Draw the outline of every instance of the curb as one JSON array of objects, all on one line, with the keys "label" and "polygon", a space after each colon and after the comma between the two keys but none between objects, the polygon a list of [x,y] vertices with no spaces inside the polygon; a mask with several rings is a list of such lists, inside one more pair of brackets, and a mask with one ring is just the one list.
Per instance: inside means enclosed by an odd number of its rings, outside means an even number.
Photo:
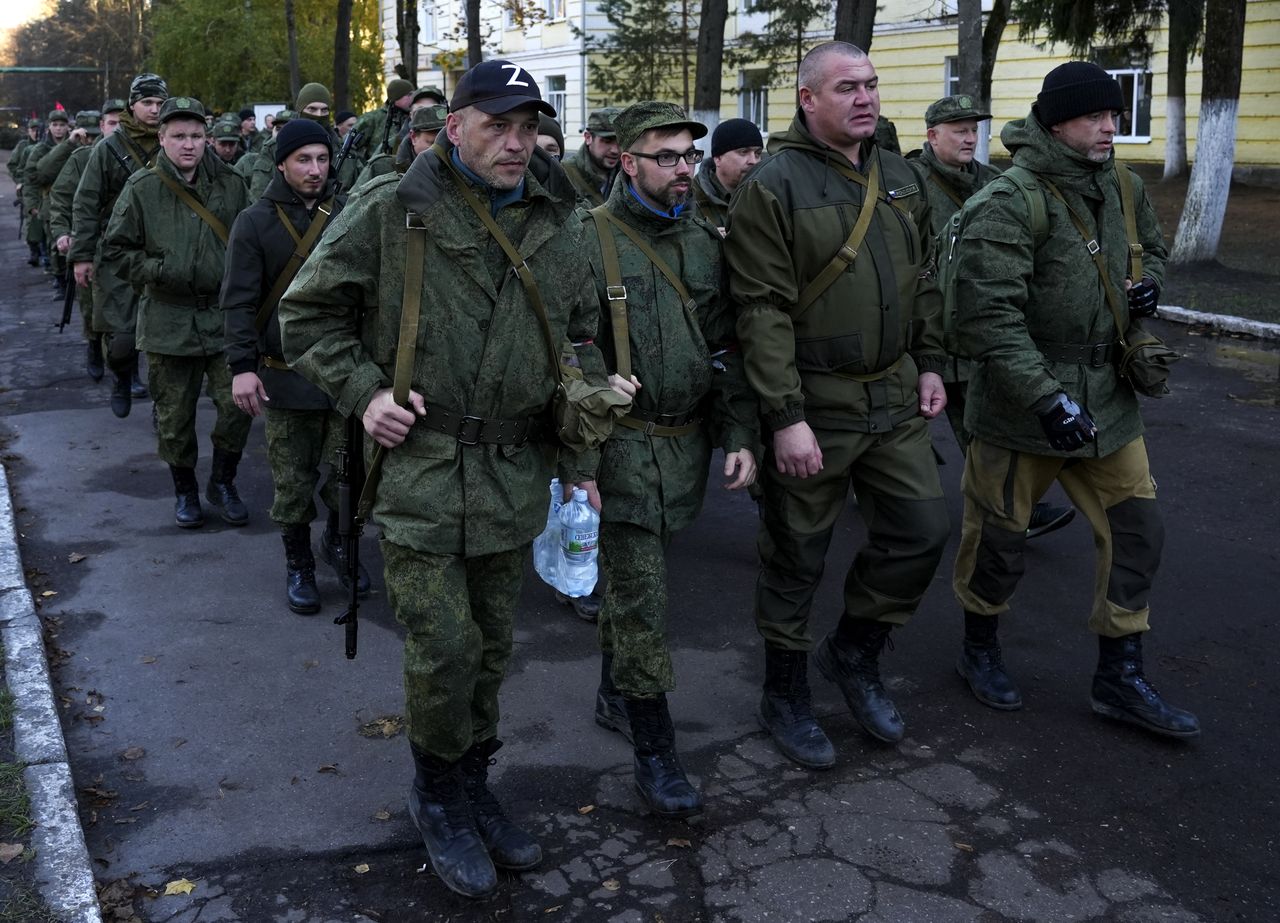
[{"label": "curb", "polygon": [[26,765],[24,773],[35,828],[31,838],[36,884],[48,907],[66,923],[103,923],[94,885],[94,877],[78,813],[72,776],[53,694],[42,637],[42,627],[23,576],[7,474],[0,465],[0,637],[4,642],[6,682],[16,701],[13,726],[15,758]]},{"label": "curb", "polygon": [[1159,305],[1157,318],[1172,322],[1190,325],[1205,325],[1217,332],[1224,332],[1249,335],[1266,340],[1280,340],[1280,324],[1264,322],[1236,316],[1215,314],[1169,305]]}]

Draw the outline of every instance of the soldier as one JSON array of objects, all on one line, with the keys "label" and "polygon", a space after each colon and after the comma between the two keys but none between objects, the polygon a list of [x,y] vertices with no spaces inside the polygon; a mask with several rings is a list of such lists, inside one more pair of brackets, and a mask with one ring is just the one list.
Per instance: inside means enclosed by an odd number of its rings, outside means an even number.
[{"label": "soldier", "polygon": [[[927,140],[920,151],[911,153],[908,158],[930,203],[931,223],[938,254],[944,254],[952,218],[970,197],[1000,173],[997,169],[974,159],[979,122],[991,118],[990,114],[977,111],[970,96],[943,97],[931,104],[926,111]],[[943,378],[947,396],[946,416],[963,454],[970,439],[963,426],[966,390],[970,371],[968,360],[952,352],[948,356]],[[1042,501],[1034,507],[1028,529],[1028,538],[1035,538],[1063,527],[1074,519],[1075,509]]]},{"label": "soldier", "polygon": [[720,122],[712,133],[711,146],[712,160],[701,165],[693,187],[693,194],[701,215],[718,228],[722,236],[726,233],[730,196],[746,176],[760,161],[763,155],[763,139],[757,126],[749,120],[737,118]]},{"label": "soldier", "polygon": [[358,119],[356,114],[348,110],[345,110],[338,113],[334,118],[334,125],[335,131],[340,139],[344,141],[346,136],[355,126]]},{"label": "soldier", "polygon": [[900,741],[904,725],[879,676],[878,657],[892,629],[908,621],[930,583],[948,537],[949,520],[926,423],[944,409],[942,332],[928,206],[906,161],[873,144],[880,99],[876,71],[865,52],[844,42],[828,42],[811,49],[798,68],[800,108],[787,131],[770,139],[771,155],[735,192],[726,247],[732,296],[741,307],[738,325],[748,378],[761,398],[764,425],[772,432],[766,452],[755,619],[766,644],[766,672],[760,719],[784,754],[804,766],[821,769],[834,764],[834,748],[813,717],[806,673],[810,610],[835,522],[843,511],[851,483],[866,524],[868,541],[857,553],[845,581],[843,614],[815,658],[823,675],[839,686],[856,719],[875,739]]},{"label": "soldier", "polygon": [[140,379],[135,333],[138,297],[133,287],[102,254],[104,233],[116,200],[132,172],[152,166],[160,152],[157,130],[160,109],[169,92],[163,78],[146,72],[135,77],[131,83],[127,110],[121,114],[119,128],[101,143],[93,147],[74,197],[72,208],[72,239],[67,256],[72,262],[77,285],[94,287],[94,330],[105,331],[106,359],[115,379],[109,404],[114,415],[121,418],[129,416],[132,400],[146,397],[148,392]]},{"label": "soldier", "polygon": [[563,158],[563,166],[584,205],[590,207],[603,204],[608,197],[618,170],[620,151],[613,120],[620,110],[615,107],[607,107],[590,113],[587,126],[583,132],[583,145],[574,153]]},{"label": "soldier", "polygon": [[246,155],[240,140],[239,127],[235,121],[224,117],[214,122],[211,134],[215,154],[232,169]]},{"label": "soldier", "polygon": [[254,109],[247,107],[239,111],[238,116],[240,127],[241,142],[246,153],[259,151],[267,136],[265,132],[258,132],[256,121],[256,113]]},{"label": "soldier", "polygon": [[[600,558],[608,581],[598,623],[603,665],[596,707],[596,722],[627,735],[633,744],[636,789],[653,813],[674,818],[700,812],[703,800],[680,766],[666,696],[675,686],[665,630],[667,600],[664,552],[673,534],[691,523],[701,508],[713,446],[724,449],[726,488],[738,490],[754,481],[756,464],[751,448],[757,441],[757,403],[745,380],[734,337],[734,316],[725,292],[725,274],[719,233],[688,204],[694,180],[692,168],[703,156],[693,143],[707,131],[675,104],[647,100],[625,108],[616,118],[622,174],[606,204],[583,214],[600,313],[601,347],[607,367],[635,400],[604,447],[598,484],[601,500]],[[609,324],[614,312],[621,312],[621,322]]]},{"label": "soldier", "polygon": [[[232,395],[238,409],[252,417],[266,414],[267,453],[275,491],[270,517],[281,528],[286,556],[286,600],[292,612],[314,615],[321,608],[309,527],[316,514],[314,495],[318,484],[329,515],[321,546],[324,559],[336,568],[340,580],[346,582],[347,555],[338,531],[338,494],[332,471],[320,485],[319,466],[333,463],[335,450],[343,438],[343,419],[333,412],[331,401],[320,389],[289,369],[283,358],[276,310],[280,297],[327,225],[341,210],[346,196],[335,196],[330,170],[333,137],[314,121],[295,120],[282,130],[273,149],[278,171],[262,196],[237,217],[229,238],[221,298],[225,324],[227,361],[232,374]],[[369,579],[362,567],[358,590],[364,596],[369,592]]]},{"label": "soldier", "polygon": [[51,264],[58,298],[65,298],[67,276],[65,250],[57,247],[57,237],[51,228],[51,191],[64,165],[75,150],[93,142],[99,133],[98,124],[101,112],[89,110],[81,110],[68,122],[69,130],[52,148],[38,158],[27,174],[34,177],[40,191],[40,213],[46,244],[50,249]]},{"label": "soldier", "polygon": [[[258,151],[245,152],[234,168],[235,172],[241,176],[248,188],[252,181],[259,159],[263,154]],[[296,115],[292,110],[284,109],[276,113],[272,123],[271,136],[263,144],[270,142]],[[269,183],[270,172],[266,182]]]},{"label": "soldier", "polygon": [[[78,147],[71,153],[51,188],[50,195],[50,228],[57,250],[64,254],[69,252],[72,241],[72,212],[75,193],[92,151],[92,144],[110,136],[118,128],[121,116],[126,107],[123,99],[109,99],[104,101],[101,113],[91,126],[87,124],[83,126],[86,136],[92,139],[92,143]],[[102,338],[106,331],[94,325],[93,287],[77,285],[81,308],[83,333],[87,342],[86,371],[92,380],[100,382],[105,372]],[[88,118],[97,113],[84,113]],[[76,117],[79,124],[81,114]]]},{"label": "soldier", "polygon": [[[1143,437],[1143,424],[1134,388],[1115,368],[1119,313],[1125,324],[1155,312],[1167,253],[1158,221],[1139,178],[1114,162],[1113,139],[1125,98],[1116,80],[1091,62],[1069,62],[1049,71],[1028,117],[1008,123],[1000,134],[1016,168],[1032,173],[1033,188],[1023,190],[1003,176],[987,185],[968,205],[957,253],[957,335],[960,348],[975,360],[964,425],[973,434],[963,478],[965,510],[952,587],[965,612],[965,638],[959,670],[980,702],[1001,709],[1019,709],[1022,697],[1003,665],[996,629],[1023,572],[1023,550],[1032,506],[1056,478],[1092,525],[1097,555],[1095,594],[1089,626],[1099,637],[1100,656],[1092,687],[1093,711],[1169,737],[1194,737],[1200,733],[1196,716],[1167,703],[1143,675],[1142,636],[1148,630],[1149,598],[1165,535]],[[1133,279],[1128,223],[1141,247],[1141,277]],[[1031,197],[1042,197],[1047,227],[1035,228]],[[1126,180],[1132,192],[1132,214],[1123,203]]]},{"label": "soldier", "polygon": [[380,108],[367,113],[358,120],[356,126],[363,136],[357,153],[364,161],[378,154],[393,152],[397,145],[401,128],[407,124],[414,88],[410,82],[400,77],[390,81],[387,86],[387,102]]},{"label": "soldier", "polygon": [[[335,149],[341,146],[329,118],[331,102],[329,91],[321,84],[313,82],[304,85],[299,91],[294,110],[297,118],[312,121],[322,126],[330,136]],[[265,191],[276,173],[274,158],[275,137],[263,143],[249,175],[249,193],[251,201],[256,201]],[[346,157],[339,162],[335,159],[333,166],[340,188],[349,190],[356,181],[364,164],[349,149]],[[290,120],[288,115],[285,124]]]},{"label": "soldier", "polygon": [[365,187],[374,179],[392,172],[402,175],[408,168],[414,158],[429,148],[435,141],[440,130],[444,127],[448,112],[447,107],[440,105],[419,108],[411,117],[411,130],[400,146],[394,159],[390,154],[378,154],[366,164],[350,190],[354,192]]},{"label": "soldier", "polygon": [[159,456],[170,466],[176,495],[175,520],[179,528],[196,529],[205,523],[194,470],[199,455],[194,423],[203,380],[217,412],[212,438],[214,459],[205,497],[233,527],[248,524],[248,512],[233,483],[252,420],[235,408],[224,350],[223,319],[218,304],[228,229],[248,203],[243,183],[218,157],[207,156],[203,105],[192,97],[167,98],[159,114],[159,139],[162,149],[153,169],[136,172],[127,182],[114,207],[103,247],[103,259],[142,292],[137,316],[137,346],[147,353],[150,385],[156,408]]},{"label": "soldier", "polygon": [[[416,771],[408,808],[445,886],[472,898],[490,894],[497,884],[494,866],[523,871],[539,864],[542,850],[530,835],[508,820],[487,785],[487,768],[498,746],[498,691],[512,645],[512,619],[532,539],[545,527],[547,484],[556,470],[557,448],[543,428],[558,374],[549,351],[566,339],[575,343],[584,373],[605,383],[587,298],[591,288],[582,225],[573,217],[574,193],[558,165],[535,149],[538,111],[554,114],[527,70],[496,58],[479,64],[461,77],[446,124],[447,140],[416,159],[404,177],[383,176],[354,198],[299,273],[279,307],[286,361],[334,398],[339,414],[360,414],[366,432],[387,452],[372,513],[381,526],[388,598],[407,633],[404,658],[408,730]],[[546,331],[524,284],[516,280],[480,215],[513,240],[549,320]],[[402,309],[422,305],[416,343],[400,345],[407,358],[396,361]],[[392,398],[393,373],[412,370],[407,410]],[[563,471],[598,499],[590,471]],[[449,272],[421,271],[423,267],[449,266]]]},{"label": "soldier", "polygon": [[34,247],[40,255],[40,261],[47,271],[52,271],[50,245],[47,235],[47,193],[57,172],[42,183],[38,171],[38,165],[41,159],[66,137],[70,129],[69,119],[65,110],[58,108],[49,113],[47,129],[41,139],[24,152],[22,197],[24,210],[28,221],[26,238],[29,248]]},{"label": "soldier", "polygon": [[21,191],[22,177],[21,169],[23,155],[27,148],[38,142],[44,124],[38,119],[33,118],[27,123],[25,136],[18,141],[11,154],[7,167],[19,195]]},{"label": "soldier", "polygon": [[539,120],[539,125],[537,141],[537,146],[557,160],[562,160],[564,153],[564,139],[563,132],[558,121],[541,113]]}]

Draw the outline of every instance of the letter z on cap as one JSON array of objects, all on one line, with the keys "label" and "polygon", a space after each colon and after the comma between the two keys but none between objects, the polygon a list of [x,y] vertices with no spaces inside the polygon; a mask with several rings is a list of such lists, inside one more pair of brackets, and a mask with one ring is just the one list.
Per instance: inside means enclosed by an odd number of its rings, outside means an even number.
[{"label": "letter z on cap", "polygon": [[451,112],[473,106],[490,115],[500,115],[520,107],[532,105],[549,116],[556,117],[555,109],[542,99],[537,83],[529,72],[518,65],[499,59],[483,61],[465,73],[459,81],[450,105]]}]

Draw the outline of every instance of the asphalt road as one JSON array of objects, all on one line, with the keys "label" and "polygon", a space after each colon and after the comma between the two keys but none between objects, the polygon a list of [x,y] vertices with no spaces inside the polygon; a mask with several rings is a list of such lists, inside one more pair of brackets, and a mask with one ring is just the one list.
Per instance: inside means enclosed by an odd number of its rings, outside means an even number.
[{"label": "asphalt road", "polygon": [[[1272,921],[1280,919],[1278,613],[1280,354],[1259,344],[1161,328],[1184,353],[1170,398],[1145,402],[1149,447],[1169,534],[1147,643],[1149,674],[1170,699],[1199,713],[1205,734],[1193,743],[1165,742],[1093,716],[1087,702],[1096,644],[1086,631],[1092,564],[1090,533],[1082,521],[1031,545],[1027,572],[1003,632],[1007,662],[1023,688],[1025,709],[1001,714],[976,704],[954,672],[961,616],[949,592],[950,551],[920,611],[885,658],[886,674],[909,728],[905,742],[886,748],[856,730],[835,690],[815,675],[816,700],[840,755],[835,770],[813,775],[785,764],[754,724],[763,653],[751,619],[755,513],[748,499],[713,488],[703,515],[670,549],[670,632],[680,689],[671,698],[685,762],[706,792],[708,811],[697,823],[659,822],[644,815],[631,791],[627,745],[590,720],[598,667],[593,629],[556,604],[530,573],[519,614],[494,787],[542,839],[547,858],[537,872],[505,878],[496,897],[475,905],[449,894],[430,873],[403,804],[412,771],[405,739],[362,737],[361,725],[401,713],[400,633],[380,591],[364,606],[359,659],[343,659],[338,582],[322,571],[325,612],[310,619],[286,611],[282,545],[266,514],[271,494],[261,424],[255,426],[239,483],[253,515],[248,528],[175,529],[169,475],[155,454],[148,402],[119,422],[107,410],[108,385],[88,381],[78,332],[56,333],[53,289],[8,230],[0,247],[0,428],[30,585],[43,610],[88,844],[110,908],[125,900],[144,921],[555,920],[622,921],[762,920],[957,921]],[[853,506],[837,531],[815,617],[820,632],[838,619],[841,576],[863,532]],[[935,428],[957,532],[959,457],[949,432]],[[211,406],[201,408],[201,479],[207,476]],[[192,881],[192,893],[162,896],[167,882]],[[370,537],[365,558],[380,576],[380,558]]]}]

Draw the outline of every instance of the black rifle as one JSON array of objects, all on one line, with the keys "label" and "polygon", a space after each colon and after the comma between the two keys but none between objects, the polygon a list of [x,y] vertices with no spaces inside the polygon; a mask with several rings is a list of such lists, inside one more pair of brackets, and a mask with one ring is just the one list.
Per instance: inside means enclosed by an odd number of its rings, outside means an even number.
[{"label": "black rifle", "polygon": [[344,140],[338,155],[334,161],[332,167],[335,180],[334,191],[335,196],[341,193],[342,189],[341,181],[338,177],[341,168],[350,154],[351,149],[363,139],[363,134],[353,128],[347,135]]},{"label": "black rifle", "polygon": [[363,530],[364,522],[358,511],[358,502],[363,486],[362,425],[358,415],[354,413],[346,419],[346,441],[335,452],[335,473],[338,478],[338,536],[345,552],[348,599],[346,610],[334,620],[334,624],[345,626],[345,654],[347,659],[355,659],[357,651],[359,562],[359,541]]},{"label": "black rifle", "polygon": [[68,259],[65,283],[66,293],[64,299],[62,313],[58,325],[59,334],[63,332],[65,328],[71,321],[77,289],[73,263]]},{"label": "black rifle", "polygon": [[22,202],[20,194],[15,200],[14,205],[19,208],[19,215],[18,238],[20,241],[23,237],[24,224],[26,216],[26,212]]}]

